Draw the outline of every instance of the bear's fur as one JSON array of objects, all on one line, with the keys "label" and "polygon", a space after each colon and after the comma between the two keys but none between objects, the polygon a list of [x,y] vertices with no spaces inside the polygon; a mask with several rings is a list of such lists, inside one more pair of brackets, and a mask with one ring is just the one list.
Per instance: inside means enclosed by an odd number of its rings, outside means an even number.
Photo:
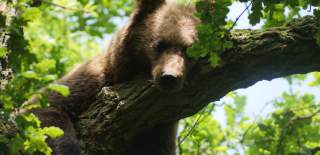
[{"label": "bear's fur", "polygon": [[[127,25],[122,28],[113,38],[107,51],[95,57],[84,64],[77,67],[56,82],[65,85],[69,87],[71,93],[68,97],[64,97],[56,93],[49,94],[49,99],[50,107],[43,109],[37,109],[32,111],[41,119],[43,126],[57,126],[64,130],[65,134],[63,137],[48,142],[53,149],[55,154],[60,155],[78,155],[80,150],[73,124],[79,114],[84,111],[95,98],[96,94],[100,91],[103,86],[108,86],[129,80],[133,76],[141,72],[151,75],[156,85],[161,89],[172,91],[178,90],[182,87],[184,78],[187,72],[187,64],[184,51],[197,40],[197,36],[195,26],[199,22],[193,15],[195,11],[192,6],[184,6],[162,0],[137,0],[137,6],[130,19]],[[127,155],[171,155],[175,154],[176,122],[165,124],[161,124],[137,135],[128,149],[123,152]]]}]

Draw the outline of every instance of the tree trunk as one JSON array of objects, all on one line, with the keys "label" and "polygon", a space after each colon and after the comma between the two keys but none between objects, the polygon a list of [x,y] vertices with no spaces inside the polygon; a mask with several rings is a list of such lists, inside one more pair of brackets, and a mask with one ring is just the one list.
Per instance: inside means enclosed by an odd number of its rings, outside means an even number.
[{"label": "tree trunk", "polygon": [[181,119],[193,115],[203,108],[210,102],[218,100],[229,92],[241,88],[247,87],[261,80],[271,80],[271,79],[292,74],[301,74],[320,70],[320,49],[313,37],[318,30],[317,20],[313,17],[310,16],[295,20],[283,27],[275,28],[264,30],[234,30],[231,34],[231,38],[234,44],[233,48],[226,51],[221,55],[221,65],[213,69],[207,59],[193,60],[190,67],[187,80],[183,90],[175,93],[169,94],[161,92],[150,83],[147,78],[141,76],[137,77],[132,81],[111,87],[104,87],[97,97],[97,101],[91,105],[89,109],[81,115],[76,127],[81,142],[82,150],[88,154],[111,154],[120,149],[123,149],[128,143],[139,131],[153,127],[158,124]]}]

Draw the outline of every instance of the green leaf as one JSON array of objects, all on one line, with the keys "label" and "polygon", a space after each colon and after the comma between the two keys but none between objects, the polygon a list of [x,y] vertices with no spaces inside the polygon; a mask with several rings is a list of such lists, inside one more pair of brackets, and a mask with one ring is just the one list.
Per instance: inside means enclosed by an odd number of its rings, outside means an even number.
[{"label": "green leaf", "polygon": [[2,47],[0,47],[0,58],[4,58],[2,57],[6,56],[6,52],[7,54],[6,50],[7,52],[6,48]]},{"label": "green leaf", "polygon": [[25,114],[19,115],[16,117],[16,121],[19,127],[25,128],[28,127],[32,126],[33,127],[40,127],[40,122],[41,124],[40,120],[33,114],[31,113],[29,114]]},{"label": "green leaf", "polygon": [[26,9],[25,9],[22,15],[25,20],[33,20],[39,18],[40,18],[42,13],[41,12],[38,8],[34,7]]},{"label": "green leaf", "polygon": [[215,67],[219,65],[220,57],[215,53],[211,53],[210,58],[210,62],[212,67]]},{"label": "green leaf", "polygon": [[57,75],[47,75],[41,79],[44,80],[46,82],[48,82],[53,81],[57,79]]},{"label": "green leaf", "polygon": [[23,149],[23,143],[24,141],[18,133],[13,139],[12,138],[9,147],[10,145],[10,151],[12,155],[17,155],[19,151]]},{"label": "green leaf", "polygon": [[64,133],[63,130],[59,129],[61,128],[53,127],[46,127],[42,129],[43,133],[47,135],[52,138],[56,138],[62,136],[63,136]]},{"label": "green leaf", "polygon": [[23,105],[22,109],[23,108],[28,110],[40,108],[42,107],[40,103],[38,102],[36,103],[29,104]]},{"label": "green leaf", "polygon": [[21,74],[24,78],[31,79],[36,79],[37,78],[37,74],[35,72],[31,71],[27,71]]},{"label": "green leaf", "polygon": [[65,97],[69,96],[70,92],[69,88],[66,86],[58,84],[50,84],[48,87],[49,89],[58,93],[64,96]]},{"label": "green leaf", "polygon": [[226,105],[224,108],[226,115],[227,121],[226,121],[229,126],[234,126],[236,122],[235,118],[236,116],[235,112],[231,106],[230,105]]},{"label": "green leaf", "polygon": [[251,25],[255,25],[259,23],[261,18],[262,18],[263,14],[262,13],[262,2],[260,1],[254,1],[252,5],[252,11],[248,17]]},{"label": "green leaf", "polygon": [[35,66],[38,72],[43,73],[48,73],[50,69],[54,69],[56,66],[56,61],[52,59],[45,59],[43,60],[37,64]]},{"label": "green leaf", "polygon": [[24,150],[30,154],[34,154],[37,150],[41,152],[47,154],[45,155],[50,155],[52,152],[51,147],[50,149],[46,143],[46,138],[48,137],[44,134],[40,128],[35,128],[30,126],[26,128],[25,127],[24,131],[26,139],[24,142]]},{"label": "green leaf", "polygon": [[3,14],[0,12],[0,28],[2,28],[6,26],[6,21],[7,17]]}]

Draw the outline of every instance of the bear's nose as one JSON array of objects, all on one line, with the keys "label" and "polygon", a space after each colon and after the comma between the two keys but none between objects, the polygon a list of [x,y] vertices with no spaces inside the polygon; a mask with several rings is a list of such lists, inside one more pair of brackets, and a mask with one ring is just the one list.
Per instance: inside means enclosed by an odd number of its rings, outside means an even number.
[{"label": "bear's nose", "polygon": [[160,78],[159,82],[161,89],[166,90],[172,90],[176,89],[176,88],[178,85],[178,78],[176,76],[169,74],[163,74]]}]

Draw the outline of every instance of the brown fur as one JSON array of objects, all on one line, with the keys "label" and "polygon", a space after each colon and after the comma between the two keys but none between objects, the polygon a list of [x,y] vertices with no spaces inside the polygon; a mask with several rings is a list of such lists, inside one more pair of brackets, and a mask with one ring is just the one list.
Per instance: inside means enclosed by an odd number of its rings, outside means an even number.
[{"label": "brown fur", "polygon": [[[82,111],[86,109],[103,86],[111,85],[129,80],[134,75],[140,72],[144,72],[152,76],[154,81],[158,84],[160,89],[168,89],[177,90],[181,88],[187,71],[187,64],[184,51],[197,40],[197,36],[195,26],[199,21],[193,17],[194,9],[190,6],[183,6],[175,4],[168,4],[163,0],[138,0],[137,8],[133,13],[128,24],[117,33],[112,40],[107,52],[97,56],[76,68],[56,82],[68,86],[71,92],[70,96],[66,97],[54,93],[49,96],[49,100],[51,107],[44,109],[32,111],[42,120],[44,126],[53,125],[60,127],[65,131],[65,136],[54,141],[50,142],[55,154],[63,154],[74,155],[79,154],[79,147],[73,127],[72,123]],[[133,140],[131,147],[127,150],[125,154],[140,155],[171,155],[175,154],[175,146],[176,122],[171,123],[162,124],[141,133]]]}]

